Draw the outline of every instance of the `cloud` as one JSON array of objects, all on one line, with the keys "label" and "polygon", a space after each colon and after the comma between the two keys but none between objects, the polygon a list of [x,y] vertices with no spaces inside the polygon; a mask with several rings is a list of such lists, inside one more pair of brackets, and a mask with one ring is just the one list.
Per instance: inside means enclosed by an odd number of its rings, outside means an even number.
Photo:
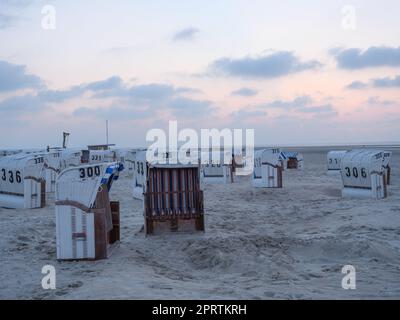
[{"label": "cloud", "polygon": [[0,61],[0,92],[15,91],[15,90],[31,88],[33,89],[37,89],[43,86],[42,80],[38,77],[34,75],[28,74],[25,66],[21,65],[12,64],[5,61]]},{"label": "cloud", "polygon": [[90,83],[77,88],[76,90],[83,88],[94,92],[93,98],[105,98],[110,99],[110,106],[95,108],[82,107],[75,110],[73,114],[80,117],[93,116],[108,119],[116,119],[121,117],[126,119],[143,118],[153,116],[158,110],[170,110],[176,116],[193,116],[205,115],[215,109],[209,101],[190,99],[181,95],[187,93],[199,92],[196,89],[184,87],[176,87],[172,85],[159,83],[142,84],[131,86],[126,86],[119,77],[114,76],[105,80]]},{"label": "cloud", "polygon": [[162,100],[172,96],[176,94],[177,92],[173,86],[163,84],[153,83],[151,84],[137,85],[130,88],[128,91],[130,97],[143,100]]},{"label": "cloud", "polygon": [[360,81],[353,81],[353,82],[346,86],[346,90],[347,89],[355,90],[364,89],[368,87],[368,84],[365,83]]},{"label": "cloud", "polygon": [[39,2],[39,0],[1,0],[3,6],[26,6],[32,4],[36,2]]},{"label": "cloud", "polygon": [[216,109],[216,108],[212,106],[211,102],[206,100],[197,100],[181,97],[177,97],[179,98],[174,98],[168,102],[168,107],[172,110],[175,115],[180,116],[182,115],[187,116],[206,116],[210,113]]},{"label": "cloud", "polygon": [[96,108],[80,107],[74,110],[73,116],[78,117],[87,117],[91,118],[95,117],[97,118],[110,120],[117,121],[130,121],[140,119],[144,119],[150,117],[155,112],[148,108],[141,109],[129,107],[113,106],[108,107],[98,107]]},{"label": "cloud", "polygon": [[347,69],[352,70],[368,68],[373,67],[395,67],[400,66],[400,48],[386,47],[371,47],[363,51],[363,50],[357,48],[343,49],[337,49],[331,50],[331,54],[335,57],[338,67],[342,69]]},{"label": "cloud", "polygon": [[275,108],[292,109],[296,109],[303,108],[312,103],[312,99],[311,97],[307,95],[302,95],[304,96],[297,97],[292,100],[287,101],[281,100],[276,100],[268,103],[262,104],[257,107],[261,108]]},{"label": "cloud", "polygon": [[304,95],[295,98],[292,100],[277,100],[270,102],[258,105],[259,106],[255,106],[260,109],[269,108],[283,109],[286,111],[305,113],[311,114],[318,115],[330,116],[337,115],[337,113],[333,106],[330,104],[316,105],[313,100],[309,95]]},{"label": "cloud", "polygon": [[14,91],[27,88],[34,89],[34,93],[8,98],[0,102],[0,112],[17,118],[25,113],[32,111],[40,111],[71,99],[81,98],[97,100],[101,99],[103,107],[93,108],[82,107],[75,110],[74,115],[82,117],[93,116],[107,118],[121,118],[130,119],[148,117],[153,115],[159,110],[171,111],[178,116],[205,115],[215,109],[209,101],[190,99],[182,96],[183,94],[200,92],[194,88],[182,87],[177,87],[169,84],[155,83],[132,85],[127,84],[118,76],[113,76],[103,80],[85,83],[60,90],[49,90],[38,76],[27,74],[24,66],[11,64],[0,60],[0,92]]},{"label": "cloud", "polygon": [[373,106],[380,106],[387,107],[397,105],[397,103],[396,101],[388,100],[382,100],[380,97],[376,96],[372,96],[374,97],[370,97],[366,102],[368,105]]},{"label": "cloud", "polygon": [[86,85],[85,88],[87,90],[96,91],[100,91],[111,90],[120,89],[122,86],[122,79],[118,76],[113,76],[104,80],[92,82]]},{"label": "cloud", "polygon": [[188,27],[188,28],[183,29],[174,34],[173,39],[175,41],[185,41],[192,40],[199,32],[200,31],[196,28],[192,27]]},{"label": "cloud", "polygon": [[378,88],[396,88],[400,87],[400,75],[399,75],[392,78],[390,77],[378,78],[372,79],[367,83],[366,83],[359,81],[355,81],[345,87],[348,89],[364,89],[369,87]]},{"label": "cloud", "polygon": [[258,91],[250,88],[244,88],[246,87],[233,91],[231,94],[233,95],[249,97],[250,96],[254,96],[258,94]]},{"label": "cloud", "polygon": [[124,85],[121,79],[117,77],[113,77],[104,81],[100,81],[86,85],[86,88],[95,92],[94,98],[115,98],[128,99],[131,103],[136,103],[141,105],[146,104],[154,104],[156,105],[178,96],[184,93],[188,93],[199,92],[196,89],[184,87],[176,87],[172,85],[159,83],[142,84],[131,86]]},{"label": "cloud", "polygon": [[373,86],[376,88],[393,88],[400,87],[400,75],[397,76],[393,78],[388,77],[375,79],[372,80]]},{"label": "cloud", "polygon": [[70,99],[77,98],[79,97],[86,91],[84,87],[80,86],[74,86],[70,88],[65,90],[48,90],[40,91],[37,95],[43,102],[48,103],[60,103]]},{"label": "cloud", "polygon": [[292,52],[282,51],[266,55],[255,57],[247,57],[239,59],[222,58],[213,62],[210,66],[211,72],[218,75],[222,74],[223,75],[247,78],[275,78],[303,71],[316,69],[322,65],[316,60],[301,62]]},{"label": "cloud", "polygon": [[304,108],[300,108],[299,111],[305,113],[315,113],[322,114],[320,113],[329,114],[336,114],[336,112],[331,104],[327,104],[323,105],[317,106],[312,106]]},{"label": "cloud", "polygon": [[6,29],[15,25],[15,22],[19,20],[18,18],[10,15],[0,13],[0,30],[2,29]]},{"label": "cloud", "polygon": [[13,118],[21,115],[24,113],[33,113],[42,111],[50,107],[36,95],[28,94],[27,95],[11,97],[0,102],[0,113],[2,116],[6,115]]},{"label": "cloud", "polygon": [[241,109],[232,113],[231,114],[232,117],[240,121],[243,120],[251,118],[255,118],[264,117],[267,115],[267,112],[259,110],[251,110]]},{"label": "cloud", "polygon": [[117,105],[113,104],[109,106],[101,107],[79,107],[72,112],[75,117],[95,117],[103,119],[108,119],[118,121],[128,121],[138,119],[143,119],[155,116],[159,110],[171,110],[174,115],[179,117],[182,116],[186,117],[189,116],[207,116],[207,114],[215,110],[216,108],[212,106],[211,102],[203,100],[195,100],[182,97],[177,97],[156,104],[145,106],[133,105],[126,102],[122,106],[121,104]]}]

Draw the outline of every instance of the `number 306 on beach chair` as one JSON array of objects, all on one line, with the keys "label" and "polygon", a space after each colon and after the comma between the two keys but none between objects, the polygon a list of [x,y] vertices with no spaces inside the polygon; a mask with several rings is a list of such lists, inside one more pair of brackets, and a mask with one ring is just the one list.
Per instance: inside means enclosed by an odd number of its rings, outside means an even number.
[{"label": "number 306 on beach chair", "polygon": [[387,197],[387,180],[385,166],[388,161],[385,157],[384,152],[385,151],[361,149],[362,150],[353,150],[346,153],[341,160],[341,175],[343,184],[342,197],[359,198],[383,199]]},{"label": "number 306 on beach chair", "polygon": [[70,168],[61,172],[57,179],[56,186],[56,223],[57,245],[57,259],[62,260],[88,259],[93,260],[106,258],[110,255],[111,251],[119,242],[120,237],[119,214],[119,202],[109,201],[109,192],[113,182],[118,178],[119,172],[123,170],[123,165],[119,163],[101,163]]}]

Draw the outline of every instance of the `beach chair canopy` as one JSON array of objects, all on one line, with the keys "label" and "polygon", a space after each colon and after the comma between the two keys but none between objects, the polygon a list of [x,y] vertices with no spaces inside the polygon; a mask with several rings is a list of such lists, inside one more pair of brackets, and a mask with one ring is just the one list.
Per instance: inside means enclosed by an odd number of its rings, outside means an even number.
[{"label": "beach chair canopy", "polygon": [[105,163],[85,165],[68,168],[61,172],[57,178],[56,191],[56,200],[66,200],[75,201],[83,205],[88,208],[92,208],[98,192],[100,188],[106,187],[110,191],[113,181],[118,180],[119,174],[124,168],[122,164],[116,162],[114,163]]},{"label": "beach chair canopy", "polygon": [[341,160],[341,174],[344,187],[345,186],[364,188],[371,188],[371,175],[375,174],[382,175],[384,170],[383,163],[384,165],[384,151],[376,150],[371,150],[360,149],[356,150],[349,151],[345,153]]}]

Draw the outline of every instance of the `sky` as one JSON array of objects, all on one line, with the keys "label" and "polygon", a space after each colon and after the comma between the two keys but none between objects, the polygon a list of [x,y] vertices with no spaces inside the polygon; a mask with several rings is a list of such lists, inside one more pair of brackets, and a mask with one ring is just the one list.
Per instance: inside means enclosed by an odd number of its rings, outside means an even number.
[{"label": "sky", "polygon": [[167,129],[169,120],[178,121],[178,129],[191,128],[198,131],[203,128],[254,129],[256,145],[319,145],[361,143],[400,142],[400,2],[395,0],[299,1],[292,0],[268,1],[211,0],[195,1],[84,0],[78,1],[54,0],[0,0],[0,148],[61,146],[63,131],[70,132],[70,146],[105,143],[105,121],[109,120],[109,141],[121,147],[146,146],[146,133],[153,128]]}]

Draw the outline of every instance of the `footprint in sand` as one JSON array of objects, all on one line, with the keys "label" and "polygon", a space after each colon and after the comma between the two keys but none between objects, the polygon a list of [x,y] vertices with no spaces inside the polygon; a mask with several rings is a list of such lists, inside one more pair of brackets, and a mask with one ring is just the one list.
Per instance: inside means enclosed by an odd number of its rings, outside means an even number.
[{"label": "footprint in sand", "polygon": [[68,285],[68,288],[78,288],[82,286],[83,284],[83,282],[81,281],[77,281],[75,282],[74,282]]}]

